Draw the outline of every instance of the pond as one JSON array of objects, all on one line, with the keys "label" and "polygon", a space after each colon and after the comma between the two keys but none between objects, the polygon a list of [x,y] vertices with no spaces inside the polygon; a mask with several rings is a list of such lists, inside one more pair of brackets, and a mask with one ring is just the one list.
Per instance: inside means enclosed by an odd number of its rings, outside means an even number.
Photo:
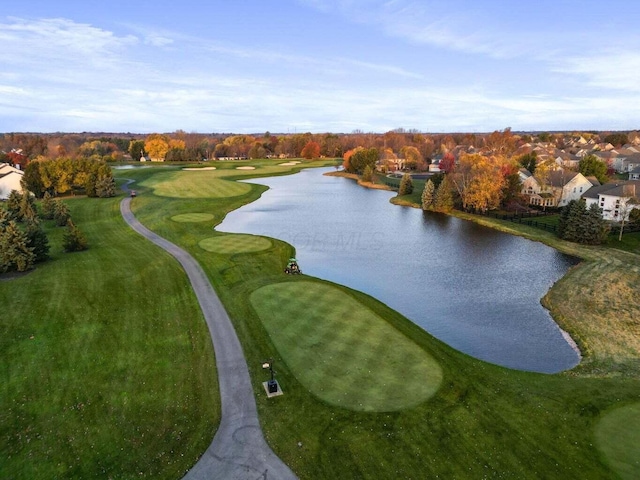
[{"label": "pond", "polygon": [[388,203],[394,192],[368,189],[358,186],[353,180],[322,175],[333,168],[306,169],[295,175],[250,180],[270,187],[259,200],[230,213],[217,229],[224,232],[257,234],[281,239],[293,245],[303,273],[348,286],[366,293],[384,302],[439,339],[459,350],[482,360],[515,369],[548,373],[553,373],[571,368],[579,362],[579,355],[567,342],[560,329],[540,303],[542,296],[577,260],[542,244],[499,232],[464,220]]}]

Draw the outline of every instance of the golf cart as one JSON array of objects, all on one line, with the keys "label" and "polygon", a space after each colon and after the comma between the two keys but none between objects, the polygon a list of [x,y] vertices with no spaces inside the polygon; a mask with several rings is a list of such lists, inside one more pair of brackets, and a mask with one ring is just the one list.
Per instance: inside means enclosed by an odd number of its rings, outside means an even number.
[{"label": "golf cart", "polygon": [[295,258],[290,258],[287,265],[284,270],[286,274],[300,274],[302,273],[299,267]]}]

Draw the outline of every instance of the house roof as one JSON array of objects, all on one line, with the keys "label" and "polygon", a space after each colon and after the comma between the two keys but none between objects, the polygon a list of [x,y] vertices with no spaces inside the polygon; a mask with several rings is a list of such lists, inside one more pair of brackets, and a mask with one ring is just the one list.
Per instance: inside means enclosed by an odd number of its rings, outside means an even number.
[{"label": "house roof", "polygon": [[581,198],[590,199],[596,199],[596,201],[599,197],[599,194],[610,189],[610,185],[598,185],[600,186],[595,186],[589,189],[584,193],[581,196]]},{"label": "house roof", "polygon": [[600,186],[601,184],[599,180],[594,176],[590,176],[585,178],[593,185],[591,186]]},{"label": "house roof", "polygon": [[560,170],[550,171],[548,179],[548,183],[554,187],[562,187],[564,186],[576,177],[580,173],[570,171]]},{"label": "house roof", "polygon": [[638,194],[640,194],[640,181],[627,181],[625,182],[610,183],[604,185],[596,186],[591,188],[581,196],[583,198],[598,199],[600,195],[605,195],[624,198],[634,197]]}]

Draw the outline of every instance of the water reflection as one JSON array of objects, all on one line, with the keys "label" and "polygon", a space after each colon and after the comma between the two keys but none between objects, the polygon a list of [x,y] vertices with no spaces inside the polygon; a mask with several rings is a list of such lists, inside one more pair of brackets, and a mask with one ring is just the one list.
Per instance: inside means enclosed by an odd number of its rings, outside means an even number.
[{"label": "water reflection", "polygon": [[308,274],[349,286],[372,295],[400,312],[432,334],[455,348],[481,359],[512,368],[551,373],[570,368],[578,362],[578,356],[566,342],[548,313],[540,304],[540,299],[557,279],[563,275],[574,260],[546,246],[445,215],[391,205],[388,201],[395,193],[361,188],[350,180],[322,175],[327,169],[309,169],[293,176],[256,179],[251,181],[271,187],[259,200],[228,215],[218,229],[227,232],[260,234],[281,239],[293,245],[303,271]]}]

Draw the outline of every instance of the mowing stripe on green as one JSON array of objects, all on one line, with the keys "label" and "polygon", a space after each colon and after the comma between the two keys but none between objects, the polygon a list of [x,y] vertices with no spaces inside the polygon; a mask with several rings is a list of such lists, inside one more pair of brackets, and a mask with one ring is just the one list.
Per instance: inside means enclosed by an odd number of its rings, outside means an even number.
[{"label": "mowing stripe on green", "polygon": [[338,288],[312,281],[273,283],[251,293],[250,300],[280,354],[301,383],[316,396],[327,403],[358,411],[395,411],[415,406],[432,396],[439,388],[442,378],[442,371],[437,361],[381,318]]},{"label": "mowing stripe on green", "polygon": [[217,171],[204,171],[195,176],[191,172],[175,171],[173,172],[162,172],[141,182],[142,187],[143,186],[152,188],[155,195],[166,197],[179,198],[222,198],[240,196],[248,193],[251,189],[251,185],[243,183],[217,178]]},{"label": "mowing stripe on green", "polygon": [[604,454],[611,466],[622,479],[629,480],[640,478],[640,402],[613,410],[602,417],[596,426],[595,433],[597,446]]},{"label": "mowing stripe on green", "polygon": [[171,217],[171,220],[181,223],[201,222],[213,220],[214,215],[206,213],[188,213],[186,214],[181,214]]},{"label": "mowing stripe on green", "polygon": [[272,246],[271,241],[266,238],[252,235],[236,234],[229,234],[206,238],[199,242],[199,246],[203,249],[210,252],[225,254],[243,253],[256,252],[268,249]]}]

